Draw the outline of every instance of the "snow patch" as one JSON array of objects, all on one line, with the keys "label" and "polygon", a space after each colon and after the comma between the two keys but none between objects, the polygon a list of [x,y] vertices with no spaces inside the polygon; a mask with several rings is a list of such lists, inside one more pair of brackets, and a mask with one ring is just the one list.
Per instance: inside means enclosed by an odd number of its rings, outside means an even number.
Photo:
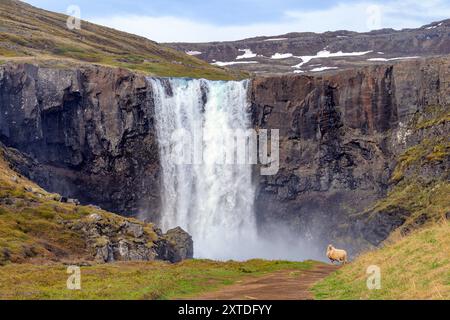
[{"label": "snow patch", "polygon": [[431,26],[424,28],[428,30],[436,28],[442,25],[444,23],[442,22],[436,25]]},{"label": "snow patch", "polygon": [[292,66],[294,68],[299,68],[303,65],[314,59],[321,58],[331,58],[335,57],[354,56],[360,56],[372,52],[372,50],[368,51],[358,52],[349,52],[347,53],[340,51],[333,53],[327,50],[321,50],[323,51],[319,51],[316,55],[312,56],[299,56],[297,57],[302,59],[302,62],[296,65]]},{"label": "snow patch", "polygon": [[279,41],[288,40],[288,38],[270,38],[268,39],[263,40],[265,41]]},{"label": "snow patch", "polygon": [[212,64],[212,65],[221,66],[225,66],[239,64],[252,64],[259,63],[256,61],[240,61],[224,62],[218,61],[213,63]]},{"label": "snow patch", "polygon": [[387,58],[372,58],[366,59],[369,61],[392,61],[397,60],[410,59],[414,59],[421,58],[418,56],[412,56],[408,57],[403,57]]},{"label": "snow patch", "polygon": [[257,56],[257,54],[253,53],[251,49],[237,49],[241,52],[243,52],[245,53],[236,57],[236,60],[243,59],[253,58]]},{"label": "snow patch", "polygon": [[335,67],[316,67],[318,68],[314,68],[309,71],[314,72],[318,72],[326,70],[337,69],[339,68]]},{"label": "snow patch", "polygon": [[272,55],[270,59],[284,59],[288,58],[293,57],[293,54],[291,53],[286,53],[282,54],[278,53],[274,53],[276,54]]},{"label": "snow patch", "polygon": [[185,53],[192,56],[197,55],[199,55],[203,53],[199,51],[186,51]]}]

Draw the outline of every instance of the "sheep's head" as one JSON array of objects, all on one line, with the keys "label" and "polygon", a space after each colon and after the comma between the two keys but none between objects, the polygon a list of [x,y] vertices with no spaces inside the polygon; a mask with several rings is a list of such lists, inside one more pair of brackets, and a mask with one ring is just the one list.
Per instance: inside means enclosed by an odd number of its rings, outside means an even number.
[{"label": "sheep's head", "polygon": [[333,245],[331,244],[329,244],[327,248],[327,251],[330,251],[334,249]]}]

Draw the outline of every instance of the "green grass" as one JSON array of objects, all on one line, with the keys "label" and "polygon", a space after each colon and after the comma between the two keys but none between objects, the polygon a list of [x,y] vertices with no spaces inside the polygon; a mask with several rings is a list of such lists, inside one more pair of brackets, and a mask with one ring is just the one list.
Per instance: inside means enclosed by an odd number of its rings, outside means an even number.
[{"label": "green grass", "polygon": [[430,128],[450,121],[450,106],[431,105],[426,107],[422,113],[416,115],[413,120],[415,129],[418,130]]},{"label": "green grass", "polygon": [[[428,224],[432,224],[443,219],[450,207],[450,183],[445,180],[440,180],[429,182],[424,182],[417,178],[416,180],[403,181],[397,185],[390,191],[386,197],[378,201],[370,211],[373,214],[383,214],[383,212],[408,212],[409,214],[404,224],[396,231],[399,232],[406,228],[419,228]],[[426,217],[425,224],[414,227],[414,223],[420,217]],[[392,236],[396,235],[395,232]]]},{"label": "green grass", "polygon": [[69,30],[66,26],[67,16],[35,8],[20,1],[4,0],[0,2],[0,27],[2,31],[0,35],[0,58],[5,61],[38,63],[42,65],[78,66],[87,63],[93,63],[102,65],[125,68],[150,75],[161,76],[203,78],[214,80],[233,80],[248,77],[246,73],[213,66],[199,59],[144,38],[109,28],[82,21],[80,30]]},{"label": "green grass", "polygon": [[[450,226],[448,220],[416,232],[402,239],[383,248],[363,254],[350,264],[344,267],[318,283],[312,288],[316,299],[344,299],[348,300],[373,299],[450,299]],[[365,271],[372,265],[380,266],[381,276],[381,289],[369,290],[366,284],[368,276]]]},{"label": "green grass", "polygon": [[15,264],[0,267],[0,299],[153,299],[163,299],[186,298],[231,284],[244,277],[255,277],[278,270],[291,270],[298,272],[312,268],[315,263],[311,261],[301,262],[250,260],[246,262],[237,262],[233,261],[221,262],[206,260],[187,260],[177,264],[171,264],[163,262],[132,262],[96,265],[81,267],[81,290],[69,290],[65,287],[68,276],[66,272],[67,267],[59,264],[47,265]]}]

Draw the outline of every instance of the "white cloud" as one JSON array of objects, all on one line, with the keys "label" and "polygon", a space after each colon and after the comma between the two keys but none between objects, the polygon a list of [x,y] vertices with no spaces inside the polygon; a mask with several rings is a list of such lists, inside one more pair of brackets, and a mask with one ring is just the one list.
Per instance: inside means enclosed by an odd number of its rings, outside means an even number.
[{"label": "white cloud", "polygon": [[260,23],[225,26],[201,22],[179,17],[167,16],[158,17],[135,15],[123,16],[101,17],[88,19],[93,22],[143,36],[159,42],[199,42],[233,40],[265,35],[277,35],[292,32],[302,32],[307,31],[322,32],[332,30],[341,30],[366,31],[376,28],[393,28],[397,29],[418,27],[424,24],[437,20],[445,19],[450,17],[450,8],[446,0],[394,0],[384,4],[378,4],[368,1],[350,4],[341,3],[329,8],[310,11],[287,11],[278,23]]}]

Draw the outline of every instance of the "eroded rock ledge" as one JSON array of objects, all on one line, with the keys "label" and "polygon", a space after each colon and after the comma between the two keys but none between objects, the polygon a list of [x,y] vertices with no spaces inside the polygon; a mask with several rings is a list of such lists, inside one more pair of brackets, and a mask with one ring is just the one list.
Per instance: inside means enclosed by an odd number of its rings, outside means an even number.
[{"label": "eroded rock ledge", "polygon": [[192,237],[186,232],[179,227],[169,230],[164,235],[160,230],[152,225],[138,222],[132,222],[125,220],[116,221],[111,217],[107,217],[94,213],[85,218],[78,220],[66,222],[66,226],[70,229],[76,232],[81,232],[85,236],[88,247],[97,262],[132,261],[142,261],[163,260],[175,263],[185,259],[189,259],[193,258],[193,244]]}]

